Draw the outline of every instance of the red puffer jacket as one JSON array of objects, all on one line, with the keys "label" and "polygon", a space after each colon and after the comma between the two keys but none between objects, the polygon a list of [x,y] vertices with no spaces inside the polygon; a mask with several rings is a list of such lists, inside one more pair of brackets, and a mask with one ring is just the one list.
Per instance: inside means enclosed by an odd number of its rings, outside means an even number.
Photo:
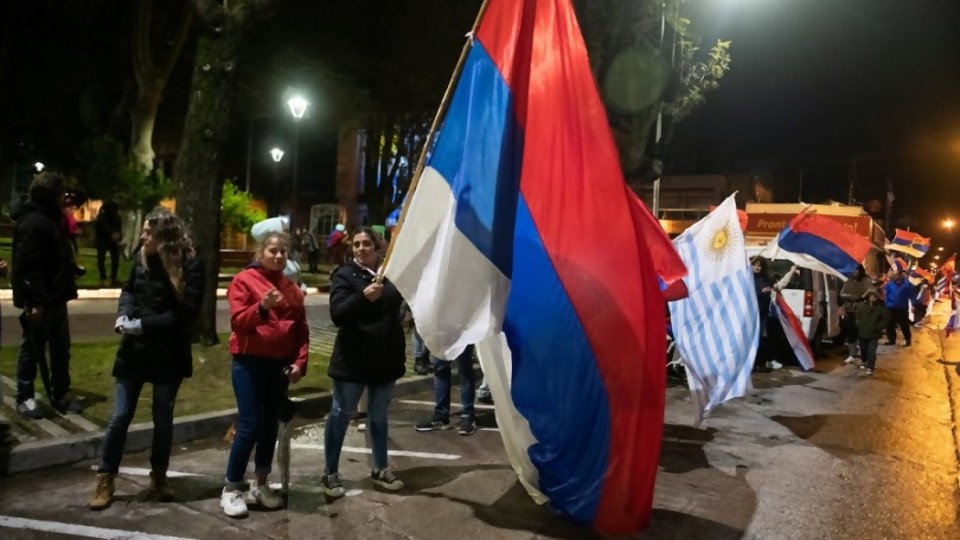
[{"label": "red puffer jacket", "polygon": [[[229,286],[227,294],[231,315],[231,325],[230,350],[232,354],[254,356],[295,363],[300,369],[301,373],[306,374],[309,348],[309,329],[306,317],[303,293],[295,283],[283,276],[282,271],[269,271],[256,262],[236,275]],[[272,310],[260,310],[260,302],[272,288],[277,288],[284,298]]]}]

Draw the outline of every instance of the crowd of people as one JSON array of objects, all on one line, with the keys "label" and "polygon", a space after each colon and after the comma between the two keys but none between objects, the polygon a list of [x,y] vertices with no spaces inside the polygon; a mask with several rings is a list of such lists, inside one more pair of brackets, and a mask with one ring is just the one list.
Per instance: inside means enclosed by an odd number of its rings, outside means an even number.
[{"label": "crowd of people", "polygon": [[[313,232],[290,228],[285,218],[274,218],[257,224],[251,232],[258,243],[254,261],[234,277],[229,287],[231,380],[238,411],[235,433],[226,466],[220,506],[228,517],[247,516],[250,504],[269,509],[281,507],[285,500],[269,484],[279,424],[289,385],[299,382],[308,370],[309,330],[297,257],[305,251],[312,271],[317,271],[320,243]],[[151,489],[159,500],[172,500],[175,494],[166,474],[171,455],[175,401],[183,381],[192,375],[191,328],[199,312],[204,290],[204,270],[185,223],[171,211],[157,209],[145,217],[130,275],[122,285],[114,331],[121,337],[112,373],[116,381],[113,412],[106,430],[90,509],[110,507],[128,430],[145,383],[153,386],[152,411]],[[327,372],[333,383],[332,406],[324,429],[324,469],[320,484],[325,495],[336,498],[345,495],[339,464],[350,423],[358,414],[364,399],[372,451],[371,483],[388,490],[401,490],[404,484],[388,466],[388,412],[397,380],[405,374],[407,330],[412,328],[410,313],[397,288],[379,275],[385,243],[373,229],[362,227],[349,234],[339,226],[334,246],[345,245],[350,251],[332,271],[329,308],[337,333]],[[70,337],[66,303],[77,297],[76,279],[84,270],[76,264],[75,226],[67,217],[63,177],[43,172],[30,185],[30,198],[15,211],[12,284],[15,305],[20,308],[23,337],[17,364],[17,412],[28,418],[42,418],[33,388],[39,367],[49,402],[57,411],[79,413],[83,409],[70,392]],[[911,326],[921,323],[932,297],[929,282],[914,285],[894,267],[882,282],[871,278],[861,265],[840,291],[844,337],[848,344],[848,364],[856,363],[870,375],[875,370],[879,342],[885,330],[888,345],[896,344],[898,327],[905,347],[911,346]],[[460,374],[460,436],[476,433],[475,399],[491,403],[489,390],[475,379],[473,345],[451,361],[431,355],[414,329],[415,372],[434,375],[435,405],[432,415],[414,426],[419,433],[450,429],[452,371],[455,365]],[[771,309],[774,294],[788,285],[798,271],[797,266],[783,276],[772,276],[768,260],[757,257],[752,264],[760,318],[761,335],[755,370],[779,369],[789,350],[781,325]],[[121,230],[117,206],[107,203],[97,220],[95,237],[101,281],[106,281],[105,255],[112,255],[110,282],[117,282],[117,253]],[[254,459],[253,479],[245,480],[250,455]]]}]

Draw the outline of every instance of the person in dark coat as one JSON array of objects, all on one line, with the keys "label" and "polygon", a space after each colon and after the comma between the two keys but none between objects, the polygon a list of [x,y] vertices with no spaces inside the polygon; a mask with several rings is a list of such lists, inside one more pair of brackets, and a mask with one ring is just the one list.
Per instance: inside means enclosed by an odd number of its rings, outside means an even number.
[{"label": "person in dark coat", "polygon": [[338,470],[339,459],[349,423],[356,414],[359,401],[365,389],[368,393],[368,420],[373,449],[372,482],[386,489],[399,491],[404,485],[387,467],[387,447],[388,433],[387,414],[395,383],[405,372],[406,348],[400,313],[402,298],[394,285],[385,279],[378,283],[376,275],[380,262],[377,234],[370,228],[360,228],[350,236],[354,259],[337,268],[332,275],[330,298],[331,317],[338,330],[328,370],[334,386],[333,402],[325,430],[325,472],[321,482],[325,493],[332,498],[342,496],[344,491]]},{"label": "person in dark coat", "polygon": [[[66,236],[63,222],[64,178],[57,173],[45,172],[35,176],[31,184],[29,200],[18,207],[12,215],[16,222],[14,232],[11,282],[14,305],[24,311],[19,315],[24,337],[17,360],[17,410],[22,416],[38,420],[44,416],[36,403],[34,384],[39,366],[50,404],[59,411],[77,413],[82,411],[80,404],[69,396],[71,383],[69,369],[71,339],[68,324],[67,303],[77,297],[76,276],[77,269],[73,249]],[[50,369],[47,373],[46,352],[48,344],[50,351]]]},{"label": "person in dark coat", "polygon": [[[102,206],[97,216],[95,224],[95,245],[97,252],[97,263],[101,282],[101,286],[115,286],[119,285],[118,279],[119,257],[119,243],[122,237],[122,221],[119,210],[119,205],[114,201],[107,201]],[[110,281],[107,281],[105,263],[107,252],[111,258]]]},{"label": "person in dark coat", "polygon": [[166,476],[172,444],[173,412],[176,396],[182,381],[192,375],[191,327],[198,314],[203,298],[203,269],[184,224],[177,216],[164,209],[158,209],[146,216],[141,235],[142,247],[135,254],[130,276],[121,292],[115,331],[123,335],[113,370],[116,381],[116,397],[113,414],[106,431],[102,449],[102,460],[98,470],[95,495],[88,505],[96,511],[111,505],[114,488],[114,479],[119,469],[128,428],[134,416],[141,391],[145,383],[153,384],[153,415],[154,431],[151,458],[151,488],[160,500],[173,500],[174,494]]},{"label": "person in dark coat", "polygon": [[773,358],[773,342],[771,334],[771,322],[770,315],[771,295],[774,285],[767,259],[758,257],[751,261],[758,304],[760,334],[758,347],[755,359],[754,371],[763,372],[769,372],[771,368],[767,365]]}]

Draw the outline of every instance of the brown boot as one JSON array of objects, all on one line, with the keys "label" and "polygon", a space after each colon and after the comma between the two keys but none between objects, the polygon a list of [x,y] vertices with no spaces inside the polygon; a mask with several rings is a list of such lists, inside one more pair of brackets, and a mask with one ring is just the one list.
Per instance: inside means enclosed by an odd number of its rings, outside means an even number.
[{"label": "brown boot", "polygon": [[102,510],[110,506],[113,500],[115,475],[108,473],[97,473],[95,493],[93,497],[89,502],[88,505],[91,510]]},{"label": "brown boot", "polygon": [[170,502],[174,500],[175,496],[175,492],[166,475],[166,471],[157,471],[155,470],[150,473],[152,491],[156,494],[158,501],[165,502]]}]

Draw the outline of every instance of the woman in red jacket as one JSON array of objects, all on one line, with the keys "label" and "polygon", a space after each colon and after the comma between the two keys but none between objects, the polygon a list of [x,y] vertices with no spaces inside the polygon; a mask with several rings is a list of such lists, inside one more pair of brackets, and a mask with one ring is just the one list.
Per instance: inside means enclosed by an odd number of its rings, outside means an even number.
[{"label": "woman in red jacket", "polygon": [[[309,341],[303,294],[297,284],[282,275],[288,258],[289,235],[275,232],[264,237],[257,251],[256,262],[235,276],[228,290],[231,318],[230,350],[233,355],[232,380],[238,408],[236,431],[227,467],[226,484],[221,497],[221,506],[227,516],[240,517],[247,515],[247,504],[258,504],[267,508],[277,508],[283,505],[283,499],[268,486],[267,477],[271,469],[278,430],[279,406],[285,398],[288,384],[298,382],[306,372]],[[255,459],[255,478],[246,494],[240,492],[249,459],[255,445],[257,449]]]}]

